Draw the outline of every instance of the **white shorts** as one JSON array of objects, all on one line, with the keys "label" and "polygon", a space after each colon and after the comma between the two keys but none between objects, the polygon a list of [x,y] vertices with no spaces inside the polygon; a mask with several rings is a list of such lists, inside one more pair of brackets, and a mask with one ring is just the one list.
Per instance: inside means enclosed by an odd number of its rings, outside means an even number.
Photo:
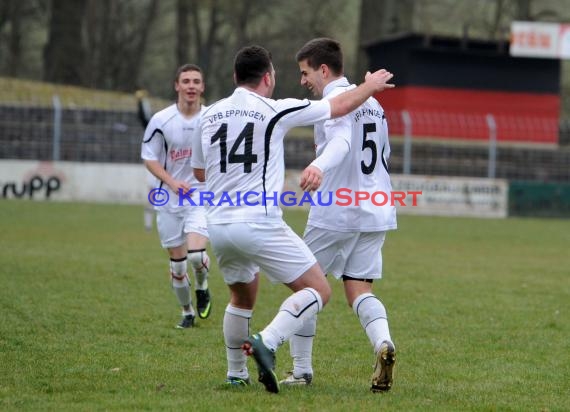
[{"label": "white shorts", "polygon": [[226,284],[230,285],[238,282],[249,283],[254,279],[254,274],[262,270],[272,283],[290,283],[298,278],[316,263],[316,259],[302,240],[290,228],[284,221],[272,223],[246,223],[210,224],[209,229],[211,245]]},{"label": "white shorts", "polygon": [[382,260],[381,249],[385,240],[386,232],[338,232],[311,226],[307,226],[304,236],[305,241],[309,248],[314,254],[324,272],[331,274],[338,279],[345,275],[358,279],[380,279],[382,275]]},{"label": "white shorts", "polygon": [[180,208],[174,212],[163,210],[157,210],[157,228],[162,247],[165,248],[174,248],[185,244],[187,239],[187,234],[192,233],[196,233],[208,237],[207,223],[205,215],[205,208],[201,206],[193,206]]}]

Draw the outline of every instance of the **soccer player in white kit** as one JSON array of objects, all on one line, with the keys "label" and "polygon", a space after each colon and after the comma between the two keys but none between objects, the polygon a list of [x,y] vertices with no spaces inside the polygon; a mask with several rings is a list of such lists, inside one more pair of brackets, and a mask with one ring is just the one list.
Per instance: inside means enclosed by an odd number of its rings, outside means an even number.
[{"label": "soccer player in white kit", "polygon": [[156,178],[156,185],[149,195],[149,202],[153,203],[157,214],[157,228],[162,247],[167,249],[170,257],[170,270],[172,286],[179,303],[182,307],[182,319],[176,327],[181,329],[194,327],[196,312],[192,304],[191,287],[187,272],[188,260],[194,270],[197,313],[199,317],[204,319],[209,316],[211,309],[211,300],[208,285],[209,258],[206,251],[208,234],[204,208],[195,206],[184,200],[179,191],[186,194],[191,188],[202,189],[205,185],[195,179],[190,163],[192,156],[192,132],[199,127],[200,114],[203,108],[200,100],[205,88],[201,68],[192,64],[186,64],[177,69],[174,86],[178,95],[177,102],[153,115],[145,131],[142,145],[141,156],[147,168]]},{"label": "soccer player in white kit", "polygon": [[[376,359],[371,386],[373,392],[388,391],[392,385],[392,372],[395,361],[395,348],[390,335],[385,306],[372,292],[372,281],[382,277],[382,259],[381,250],[387,230],[397,229],[396,207],[388,202],[383,206],[378,206],[367,200],[342,207],[333,202],[330,206],[320,206],[317,201],[311,206],[304,239],[324,271],[343,281],[347,302],[357,316],[373,347]],[[314,130],[317,157],[305,170],[301,178],[303,189],[316,189],[321,178],[319,190],[326,193],[333,192],[340,188],[371,193],[381,191],[389,196],[392,190],[387,164],[390,153],[387,125],[383,109],[375,98],[371,98],[346,116],[316,124]],[[330,99],[354,88],[343,74],[343,59],[340,44],[333,39],[319,38],[310,41],[303,46],[296,55],[301,74],[301,84],[310,90],[315,96]],[[293,358],[293,372],[281,383],[292,385],[310,384],[313,376],[312,361],[312,344],[316,329],[316,315],[290,339],[290,351]]]},{"label": "soccer player in white kit", "polygon": [[[209,106],[202,114],[199,132],[194,137],[195,152],[191,162],[200,181],[205,179],[208,192],[213,194],[206,199],[208,227],[212,246],[231,296],[225,312],[223,329],[228,365],[226,383],[233,385],[248,385],[249,377],[245,355],[252,355],[257,363],[259,378],[268,392],[279,392],[279,384],[275,372],[275,351],[309,319],[316,315],[328,301],[331,291],[330,286],[311,252],[304,243],[284,222],[279,204],[279,195],[284,185],[284,162],[283,139],[287,131],[294,126],[306,125],[348,113],[374,93],[393,86],[386,83],[393,75],[384,70],[368,75],[364,84],[337,99],[315,101],[291,99],[275,100],[270,99],[275,86],[275,73],[269,52],[260,46],[250,46],[239,50],[234,61],[234,79],[237,87],[232,95]],[[275,318],[260,332],[249,336],[249,324],[256,298],[260,268],[272,282],[281,282],[295,292],[283,302]],[[203,199],[196,192],[192,198]]]},{"label": "soccer player in white kit", "polygon": [[[148,98],[148,91],[141,89],[136,91],[135,96],[137,103],[137,113],[143,129],[145,130],[153,114],[151,108]],[[144,226],[147,231],[151,231],[153,227],[153,223],[156,214],[153,205],[145,197],[143,215]],[[156,177],[145,167],[145,177],[146,187],[148,191],[155,188],[156,184]]]}]

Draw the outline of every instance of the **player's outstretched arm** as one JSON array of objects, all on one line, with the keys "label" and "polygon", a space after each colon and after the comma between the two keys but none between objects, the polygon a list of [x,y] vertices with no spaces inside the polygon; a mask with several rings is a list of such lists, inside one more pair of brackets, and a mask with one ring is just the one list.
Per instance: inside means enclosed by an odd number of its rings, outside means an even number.
[{"label": "player's outstretched arm", "polygon": [[301,175],[299,187],[304,191],[310,191],[317,190],[322,182],[323,177],[323,173],[317,166],[310,165],[306,168],[305,168]]},{"label": "player's outstretched arm", "polygon": [[364,83],[360,84],[357,88],[347,91],[337,96],[330,100],[331,108],[331,117],[334,118],[346,115],[347,114],[354,110],[363,103],[370,97],[376,93],[396,86],[394,84],[388,83],[394,75],[384,69],[381,69],[373,73],[367,72]]}]

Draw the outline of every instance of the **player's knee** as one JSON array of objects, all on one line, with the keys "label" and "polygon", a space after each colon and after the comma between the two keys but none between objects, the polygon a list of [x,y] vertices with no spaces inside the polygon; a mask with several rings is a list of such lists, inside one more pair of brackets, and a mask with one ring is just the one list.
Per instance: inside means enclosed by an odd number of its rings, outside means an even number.
[{"label": "player's knee", "polygon": [[321,311],[324,305],[323,302],[322,297],[316,289],[312,288],[305,288],[296,292],[284,301],[280,308],[280,310],[286,311],[295,317],[299,317],[305,314],[316,314]]},{"label": "player's knee", "polygon": [[196,270],[200,270],[204,269],[209,270],[210,260],[208,255],[205,249],[199,249],[197,250],[189,250],[187,255],[191,265]]},{"label": "player's knee", "polygon": [[172,280],[175,284],[179,284],[183,283],[185,284],[188,282],[187,277],[187,258],[178,258],[180,259],[170,258],[170,272]]},{"label": "player's knee", "polygon": [[331,287],[322,270],[318,264],[316,264],[310,269],[312,274],[310,282],[305,283],[318,292],[322,301],[323,306],[327,304],[332,294]]},{"label": "player's knee", "polygon": [[170,261],[170,270],[173,277],[177,277],[184,276],[187,274],[187,259],[185,258],[178,258],[180,259],[171,258]]},{"label": "player's knee", "polygon": [[324,307],[328,302],[329,301],[332,294],[332,290],[329,283],[325,279],[325,281],[322,286],[320,286],[318,290],[317,290],[322,300],[322,303]]}]

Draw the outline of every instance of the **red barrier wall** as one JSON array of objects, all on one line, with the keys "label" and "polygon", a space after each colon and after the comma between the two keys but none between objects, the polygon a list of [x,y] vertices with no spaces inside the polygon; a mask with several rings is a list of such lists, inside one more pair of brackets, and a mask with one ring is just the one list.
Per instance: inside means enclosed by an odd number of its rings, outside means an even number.
[{"label": "red barrier wall", "polygon": [[401,115],[401,110],[408,110],[412,120],[412,136],[417,137],[432,137],[484,140],[489,140],[489,130],[486,120],[486,114],[493,114],[497,127],[497,141],[504,141],[544,143],[558,144],[560,98],[558,94],[479,90],[453,89],[410,85],[387,90],[375,96],[385,109],[389,124],[391,134],[400,135],[404,133],[404,127]]}]

